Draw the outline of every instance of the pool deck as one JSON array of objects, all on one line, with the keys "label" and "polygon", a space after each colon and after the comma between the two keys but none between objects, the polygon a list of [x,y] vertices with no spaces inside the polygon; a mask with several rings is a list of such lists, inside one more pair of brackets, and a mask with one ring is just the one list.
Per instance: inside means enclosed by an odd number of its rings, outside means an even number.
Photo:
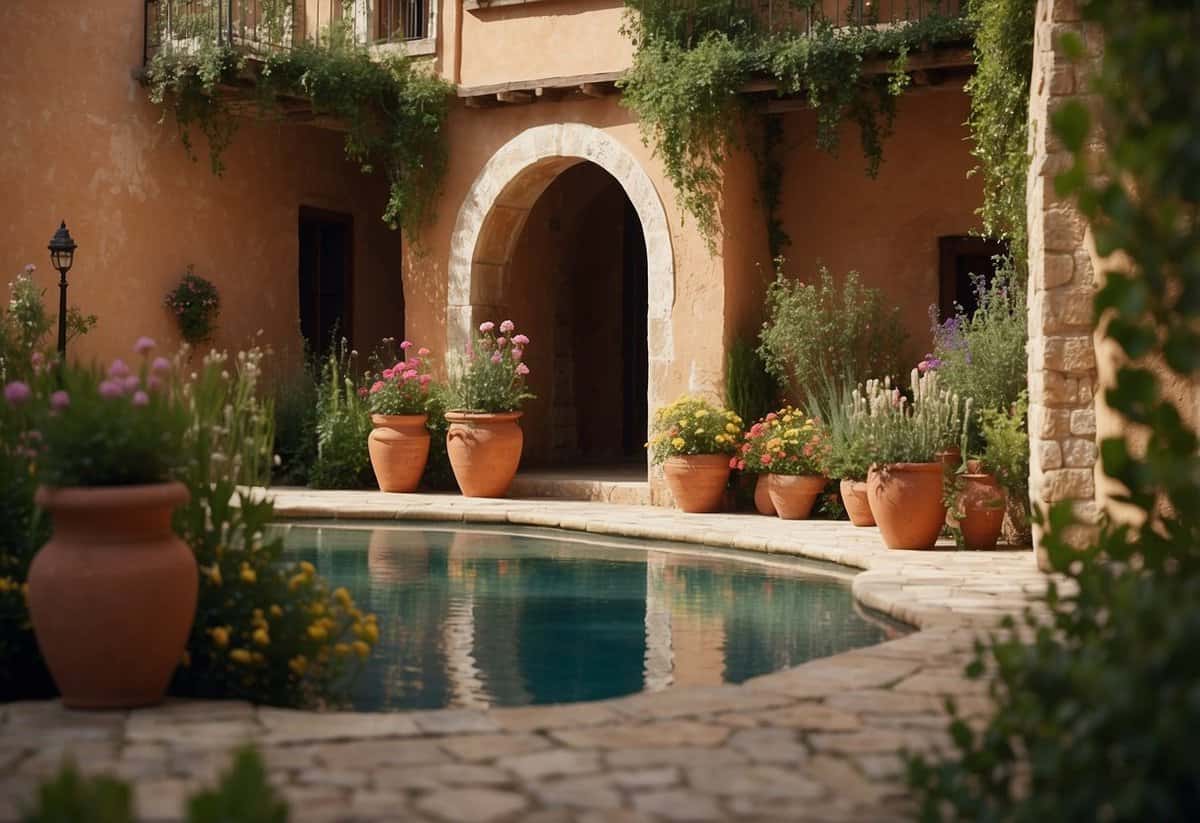
[{"label": "pool deck", "polygon": [[948,746],[943,698],[953,695],[964,715],[978,719],[988,708],[985,687],[961,676],[975,638],[1007,613],[1016,613],[1046,584],[1030,551],[888,551],[874,528],[856,528],[844,522],[792,521],[742,514],[687,515],[669,509],[558,500],[469,500],[457,496],[275,490],[278,517],[515,524],[803,556],[862,569],[851,584],[858,601],[921,630],[892,641],[814,661],[736,686],[679,688],[593,703],[486,710],[453,709],[389,714],[319,713],[264,708],[238,702],[171,701],[158,708],[116,713],[68,712],[52,701],[0,705],[0,820],[12,820],[38,781],[53,773],[68,752],[87,773],[113,773],[133,782],[141,821],[178,819],[186,796],[227,768],[230,748],[245,740],[257,743],[278,786],[291,804],[293,821],[558,821],[743,820],[862,821],[910,819],[913,809],[904,784],[901,751],[928,751]]}]

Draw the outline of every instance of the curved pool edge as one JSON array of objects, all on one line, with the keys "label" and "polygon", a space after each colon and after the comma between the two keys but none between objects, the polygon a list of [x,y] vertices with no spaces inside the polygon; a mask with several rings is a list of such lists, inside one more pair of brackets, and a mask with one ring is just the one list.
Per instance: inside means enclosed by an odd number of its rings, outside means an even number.
[{"label": "curved pool edge", "polygon": [[968,718],[987,712],[986,686],[962,675],[976,636],[1004,614],[1019,612],[1045,583],[1029,551],[971,552],[901,552],[884,549],[875,530],[822,521],[785,521],[750,515],[687,515],[664,509],[564,501],[468,500],[460,497],[274,489],[278,519],[442,521],[530,526],[802,556],[862,569],[852,580],[852,593],[861,604],[919,628],[905,637],[811,661],[737,685],[675,688],[596,702],[495,709],[447,709],[385,713],[323,712],[277,709],[230,701],[173,700],[159,707],[109,715],[68,712],[53,700],[0,706],[0,749],[12,755],[11,774],[0,785],[0,820],[6,820],[45,772],[48,759],[70,751],[86,772],[114,768],[132,782],[141,816],[160,820],[186,789],[227,768],[230,747],[247,740],[259,745],[297,820],[479,819],[484,820],[592,820],[591,813],[634,812],[638,819],[894,819],[908,810],[900,752],[949,748],[943,699],[951,695]]}]

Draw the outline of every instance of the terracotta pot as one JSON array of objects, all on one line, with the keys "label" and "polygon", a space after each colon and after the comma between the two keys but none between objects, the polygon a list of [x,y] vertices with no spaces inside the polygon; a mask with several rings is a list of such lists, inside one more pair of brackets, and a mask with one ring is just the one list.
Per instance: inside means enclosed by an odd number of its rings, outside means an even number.
[{"label": "terracotta pot", "polygon": [[771,499],[769,491],[769,474],[757,474],[754,494],[754,505],[757,512],[762,515],[769,516],[775,516],[777,512],[774,504]]},{"label": "terracotta pot", "polygon": [[190,497],[183,483],[87,488],[40,488],[35,501],[53,517],[53,535],[32,560],[29,576],[29,606],[35,637],[66,707],[79,709],[130,708],[159,703],[183,654],[196,611],[198,574],[195,557],[189,547],[171,531],[172,511]]},{"label": "terracotta pot", "polygon": [[867,480],[869,505],[882,534],[885,544],[892,549],[933,549],[944,523],[947,510],[943,503],[943,478],[946,465],[942,462],[927,463],[901,463],[872,468]]},{"label": "terracotta pot", "polygon": [[807,475],[782,475],[773,473],[768,475],[769,481],[768,486],[770,498],[779,517],[784,520],[800,520],[809,517],[818,497],[824,490],[828,479],[823,476]]},{"label": "terracotta pot", "polygon": [[954,518],[955,512],[950,513],[951,526],[956,523],[962,534],[965,547],[971,549],[990,549],[995,548],[1003,527],[1007,501],[1006,493],[993,475],[985,473],[969,473],[960,476],[961,486],[958,497],[956,509],[963,514],[961,518]]},{"label": "terracotta pot", "polygon": [[728,455],[707,454],[670,457],[663,464],[665,481],[674,498],[677,508],[688,513],[720,512],[730,471]]},{"label": "terracotta pot", "polygon": [[453,473],[463,495],[469,497],[497,498],[505,496],[518,468],[523,445],[523,433],[517,421],[522,416],[522,412],[490,413],[447,412],[445,416],[450,424],[447,434],[447,450]]},{"label": "terracotta pot", "polygon": [[950,446],[935,453],[935,458],[953,471],[962,464],[962,456],[961,447],[957,446]]},{"label": "terracotta pot", "polygon": [[840,490],[844,506],[853,525],[863,527],[877,525],[871,510],[868,498],[866,482],[843,479],[840,483]]},{"label": "terracotta pot", "polygon": [[427,415],[374,415],[370,416],[375,427],[368,437],[368,448],[373,469],[381,491],[401,493],[415,491],[424,472],[430,445],[430,436],[426,427]]}]

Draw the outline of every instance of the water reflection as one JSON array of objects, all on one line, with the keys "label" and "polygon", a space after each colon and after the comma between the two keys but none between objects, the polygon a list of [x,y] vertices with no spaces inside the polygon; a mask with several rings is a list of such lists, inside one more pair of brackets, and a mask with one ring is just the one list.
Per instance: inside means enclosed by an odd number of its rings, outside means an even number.
[{"label": "water reflection", "polygon": [[366,710],[558,703],[603,698],[678,685],[712,685],[743,680],[814,658],[881,641],[895,630],[858,612],[845,585],[822,576],[760,567],[731,560],[582,542],[574,537],[427,529],[316,527],[285,526],[289,557],[311,560],[333,585],[346,585],[362,607],[379,615],[381,641],[358,685],[354,706]]}]

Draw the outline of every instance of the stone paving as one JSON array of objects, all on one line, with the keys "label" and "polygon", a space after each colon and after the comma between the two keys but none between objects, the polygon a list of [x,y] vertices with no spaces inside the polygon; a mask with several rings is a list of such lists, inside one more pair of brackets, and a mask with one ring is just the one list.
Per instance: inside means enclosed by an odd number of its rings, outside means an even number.
[{"label": "stone paving", "polygon": [[486,710],[450,709],[389,714],[319,713],[256,707],[240,702],[172,701],[158,708],[118,713],[72,713],[49,701],[0,706],[0,820],[13,819],[37,782],[55,771],[67,753],[88,773],[108,772],[133,781],[140,820],[177,820],[185,797],[227,767],[230,748],[242,741],[257,742],[297,821],[527,821],[531,823],[710,820],[874,821],[908,819],[913,809],[904,787],[901,751],[931,751],[948,745],[943,700],[951,694],[968,717],[981,718],[989,707],[984,688],[961,675],[974,638],[1045,586],[1030,551],[887,551],[874,529],[820,521],[787,522],[751,515],[685,515],[668,509],[561,501],[471,500],[450,496],[280,490],[276,498],[279,517],[451,521],[548,527],[812,557],[862,569],[852,582],[854,594],[863,604],[920,628],[910,635],[729,686],[673,689],[594,703]]}]

